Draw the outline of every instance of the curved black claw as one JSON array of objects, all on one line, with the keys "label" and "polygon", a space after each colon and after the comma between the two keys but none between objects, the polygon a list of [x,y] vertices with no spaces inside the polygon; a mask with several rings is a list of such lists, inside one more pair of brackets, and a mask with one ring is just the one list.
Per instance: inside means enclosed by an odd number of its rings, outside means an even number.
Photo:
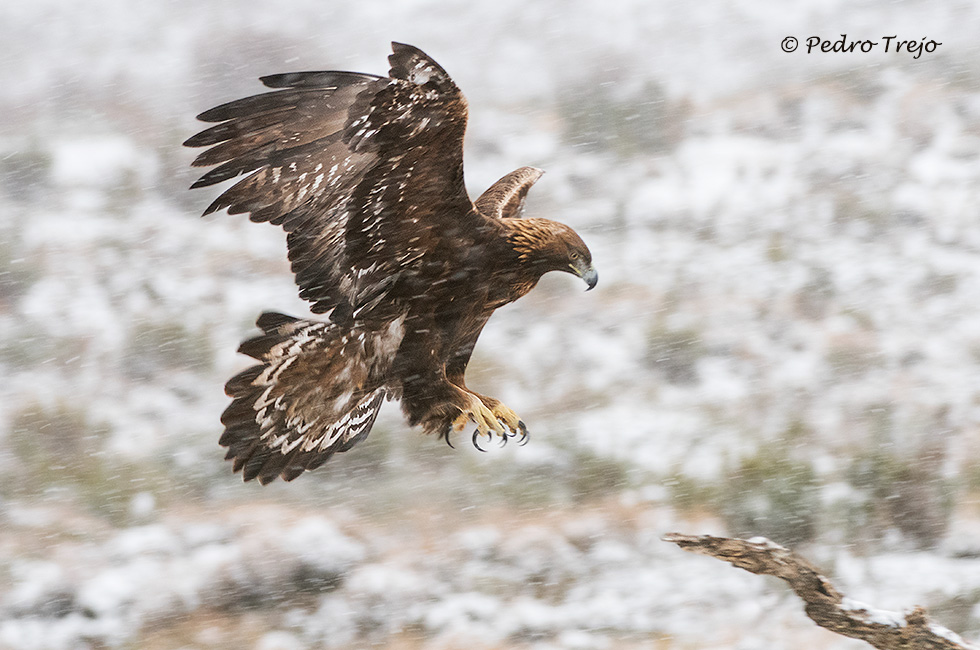
[{"label": "curved black claw", "polygon": [[519,421],[518,425],[521,433],[521,435],[517,443],[520,447],[526,445],[529,439],[530,435],[528,431],[526,426],[523,421]]},{"label": "curved black claw", "polygon": [[480,434],[479,429],[475,429],[472,438],[472,443],[475,448],[482,452],[486,452],[487,450],[480,447],[477,441]]},{"label": "curved black claw", "polygon": [[455,448],[452,443],[450,438],[451,432],[447,431],[444,436],[445,440],[447,444],[450,448],[455,449]]},{"label": "curved black claw", "polygon": [[499,445],[501,448],[506,446],[507,443],[510,437],[513,435],[506,431],[501,435],[501,439]]}]

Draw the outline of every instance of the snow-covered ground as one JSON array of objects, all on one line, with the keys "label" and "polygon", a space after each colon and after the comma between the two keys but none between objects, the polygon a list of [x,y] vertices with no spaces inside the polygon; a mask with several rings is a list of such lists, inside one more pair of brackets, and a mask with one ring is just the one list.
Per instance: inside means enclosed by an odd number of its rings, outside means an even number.
[{"label": "snow-covered ground", "polygon": [[[980,637],[980,49],[980,8],[969,3],[785,3],[567,2],[145,2],[8,3],[0,9],[0,578],[0,648],[163,648],[466,647],[861,648],[814,626],[783,587],[658,541],[666,531],[768,536],[801,550],[835,577],[849,597],[886,609],[928,606],[938,621],[969,638]],[[495,315],[476,348],[468,382],[514,407],[533,429],[530,445],[482,453],[421,439],[389,405],[368,441],[290,486],[242,486],[217,449],[224,381],[247,363],[234,352],[261,310],[308,313],[294,291],[279,230],[225,215],[200,219],[209,191],[188,192],[193,154],[178,144],[197,129],[192,116],[220,101],[259,91],[259,74],[328,67],[382,73],[390,39],[414,43],[451,72],[471,103],[466,169],[472,195],[518,165],[535,164],[548,172],[531,193],[528,210],[575,226],[592,248],[601,284],[587,295],[570,277],[546,278],[532,294]],[[879,40],[873,52],[805,52],[808,37],[838,38]],[[882,36],[942,42],[933,53],[883,52]],[[800,50],[781,51],[786,36],[799,38]]]}]

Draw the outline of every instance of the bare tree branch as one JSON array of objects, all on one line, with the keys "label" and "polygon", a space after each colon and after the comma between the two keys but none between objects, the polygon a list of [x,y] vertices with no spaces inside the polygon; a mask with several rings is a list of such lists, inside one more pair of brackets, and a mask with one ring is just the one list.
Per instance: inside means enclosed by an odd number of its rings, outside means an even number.
[{"label": "bare tree branch", "polygon": [[874,608],[845,597],[809,562],[794,552],[765,538],[759,537],[748,540],[707,536],[699,536],[671,533],[663,537],[664,541],[675,543],[684,550],[711,556],[753,573],[776,576],[788,582],[793,590],[804,602],[807,615],[820,626],[842,635],[862,640],[881,650],[980,650],[977,646],[968,643],[954,633],[930,621],[922,607],[916,607],[903,615]]}]

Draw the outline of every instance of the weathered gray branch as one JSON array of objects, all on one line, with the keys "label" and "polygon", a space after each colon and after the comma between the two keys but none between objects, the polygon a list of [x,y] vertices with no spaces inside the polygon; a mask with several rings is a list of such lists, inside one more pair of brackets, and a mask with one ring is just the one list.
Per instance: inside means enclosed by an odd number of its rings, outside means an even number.
[{"label": "weathered gray branch", "polygon": [[845,636],[863,640],[881,650],[978,650],[977,646],[969,644],[956,634],[930,621],[923,608],[917,607],[904,614],[879,610],[850,599],[843,595],[809,562],[791,550],[764,538],[754,538],[750,540],[671,533],[663,537],[664,541],[675,543],[685,550],[714,557],[726,561],[739,568],[758,574],[772,575],[784,579],[804,602],[807,615],[820,626]]}]

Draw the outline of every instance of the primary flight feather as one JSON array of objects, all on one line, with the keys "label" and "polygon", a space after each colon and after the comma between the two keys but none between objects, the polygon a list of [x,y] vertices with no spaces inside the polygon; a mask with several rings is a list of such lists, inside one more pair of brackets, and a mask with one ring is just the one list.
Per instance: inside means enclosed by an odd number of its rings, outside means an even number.
[{"label": "primary flight feather", "polygon": [[201,121],[217,123],[185,141],[189,147],[208,147],[192,164],[213,167],[191,187],[204,187],[246,174],[216,199],[204,212],[248,213],[252,221],[281,225],[287,233],[288,254],[301,297],[328,320],[301,319],[275,313],[263,313],[256,322],[263,333],[242,343],[239,351],[260,362],[230,379],[225,390],[233,400],[221,417],[225,430],[219,442],[245,480],[291,480],[367,437],[384,399],[398,399],[409,422],[446,439],[472,420],[479,435],[526,438],[524,423],[506,404],[466,388],[463,375],[478,337],[493,311],[530,291],[545,272],[556,270],[578,274],[591,289],[598,281],[587,246],[571,228],[552,220],[522,217],[525,194],[543,172],[526,166],[503,177],[473,203],[464,188],[462,143],[467,119],[467,102],[447,73],[420,49],[393,42],[388,76],[332,71],[288,73],[261,78],[273,91],[223,104],[197,116]]}]

